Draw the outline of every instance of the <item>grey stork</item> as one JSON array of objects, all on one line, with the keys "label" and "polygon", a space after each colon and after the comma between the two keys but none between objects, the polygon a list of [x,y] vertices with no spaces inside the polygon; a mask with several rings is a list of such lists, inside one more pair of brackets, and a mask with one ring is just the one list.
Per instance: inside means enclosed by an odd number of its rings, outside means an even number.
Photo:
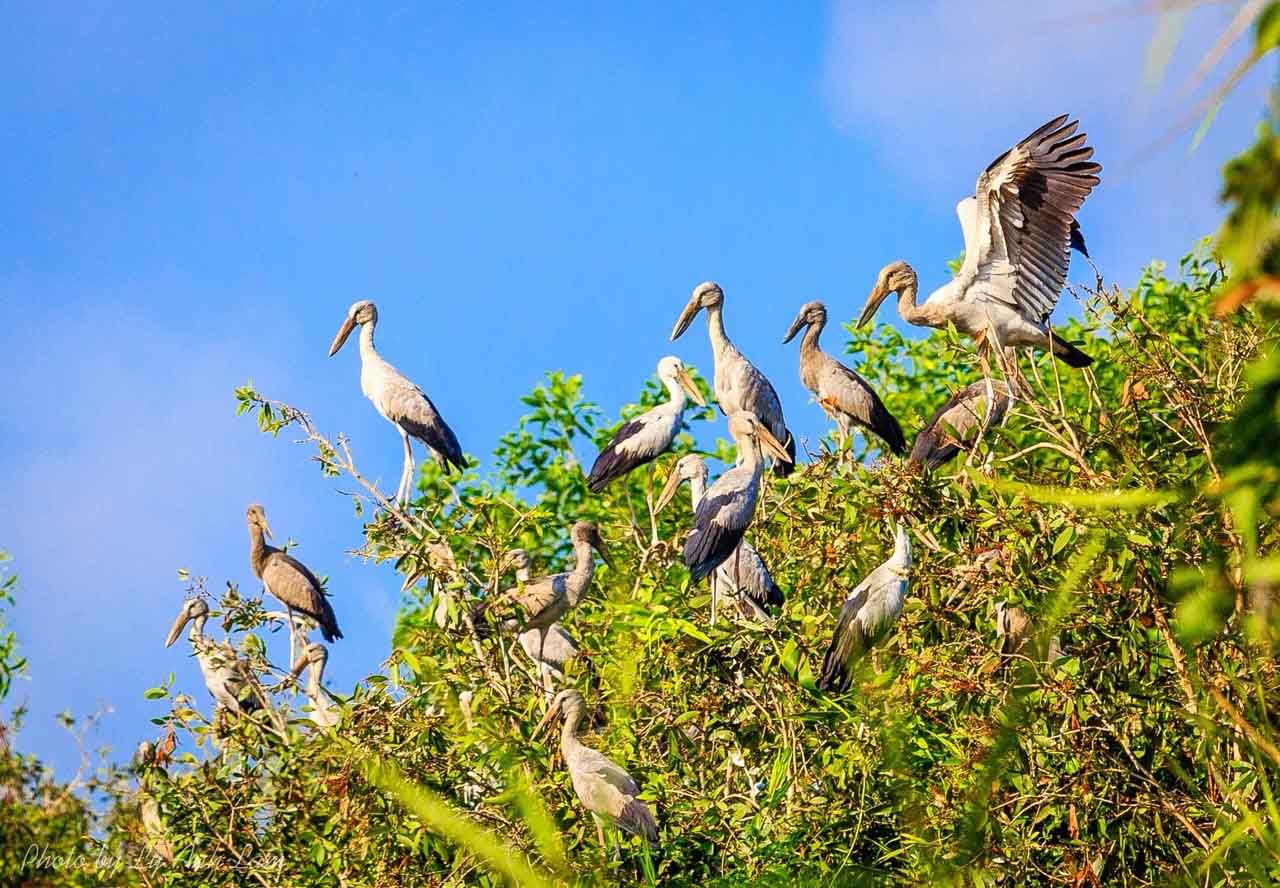
[{"label": "grey stork", "polygon": [[624,424],[615,434],[594,462],[588,478],[588,488],[598,494],[612,481],[653,460],[667,450],[683,427],[683,413],[687,396],[700,406],[705,406],[705,401],[681,360],[673,356],[665,356],[657,364],[657,373],[670,395],[669,399]]},{"label": "grey stork", "polygon": [[353,303],[328,352],[331,357],[339,351],[355,326],[360,325],[361,389],[381,416],[393,424],[402,438],[404,450],[404,462],[396,500],[401,506],[408,502],[413,491],[415,461],[409,437],[415,438],[424,444],[446,474],[454,467],[460,471],[466,468],[465,458],[455,434],[443,419],[430,399],[411,381],[379,355],[374,345],[374,332],[378,317],[376,306],[372,301],[364,300]]},{"label": "grey stork", "polygon": [[285,605],[289,615],[290,645],[290,660],[294,655],[295,637],[294,612],[301,614],[318,626],[326,640],[332,642],[343,636],[336,622],[336,617],[317,577],[303,564],[285,552],[265,542],[272,534],[261,505],[251,504],[245,512],[250,539],[250,565],[256,577],[262,581],[265,590]]},{"label": "grey stork", "polygon": [[814,396],[825,413],[838,424],[841,450],[855,427],[874,432],[895,455],[905,455],[906,444],[901,427],[869,383],[857,373],[821,350],[819,339],[827,321],[827,310],[821,301],[811,301],[802,307],[784,336],[784,344],[791,341],[802,329],[806,331],[800,346],[800,377],[803,384]]},{"label": "grey stork", "polygon": [[[737,445],[738,464],[724,472],[706,492],[695,511],[693,529],[683,547],[683,560],[695,583],[712,573],[733,554],[738,547],[754,515],[762,471],[762,447],[781,463],[791,459],[782,445],[753,413],[740,411],[729,416],[729,430]],[[716,620],[717,584],[712,582],[712,623]]]},{"label": "grey stork", "polygon": [[578,799],[599,823],[603,820],[614,824],[626,833],[641,837],[653,848],[658,847],[658,827],[652,811],[638,796],[640,788],[636,781],[620,766],[601,753],[583,744],[579,737],[579,728],[586,711],[584,699],[577,690],[567,689],[557,694],[543,719],[534,729],[533,736],[538,737],[556,717],[563,715],[560,749]]},{"label": "grey stork", "polygon": [[189,639],[206,687],[215,701],[216,707],[234,714],[253,712],[262,708],[262,703],[255,692],[249,679],[248,666],[229,645],[222,644],[203,634],[210,611],[208,604],[202,598],[192,598],[185,601],[165,641],[165,648],[172,646],[188,623],[192,624]]},{"label": "grey stork", "polygon": [[719,407],[727,417],[744,410],[755,415],[776,440],[783,443],[787,458],[775,460],[774,473],[780,476],[789,475],[794,469],[796,446],[791,432],[787,429],[779,397],[769,380],[740,353],[726,334],[723,319],[724,293],[718,284],[708,281],[697,286],[674,326],[670,338],[673,342],[684,333],[700,311],[706,310],[708,328],[714,359],[714,390]]},{"label": "grey stork", "polygon": [[538,662],[545,657],[546,638],[552,626],[563,617],[585,597],[590,588],[595,569],[594,554],[598,552],[607,565],[611,562],[595,524],[589,521],[578,521],[573,527],[570,534],[575,556],[575,566],[569,571],[541,577],[507,590],[495,599],[486,599],[473,606],[471,617],[479,635],[485,637],[491,632],[485,617],[488,612],[515,605],[519,613],[520,625],[526,629],[535,629],[539,631]]},{"label": "grey stork", "polygon": [[289,674],[296,681],[304,670],[309,668],[305,693],[311,706],[310,718],[319,728],[331,727],[339,721],[339,710],[332,702],[322,685],[324,669],[327,662],[327,650],[324,645],[317,642],[307,645],[293,664]]},{"label": "grey stork", "polygon": [[[720,590],[726,590],[730,596],[737,600],[744,617],[760,621],[768,619],[767,609],[781,607],[786,599],[783,590],[776,584],[762,558],[749,542],[743,539],[732,554],[716,568],[717,598]],[[655,511],[661,511],[674,496],[683,481],[689,481],[692,507],[695,513],[705,494],[708,477],[708,469],[704,459],[699,454],[687,454],[678,460],[659,497]]]},{"label": "grey stork", "polygon": [[876,644],[899,618],[908,586],[912,561],[910,541],[903,524],[897,523],[894,551],[890,558],[870,573],[849,595],[843,606],[826,655],[818,688],[829,691],[843,691],[848,687],[852,667],[863,654]]},{"label": "grey stork", "polygon": [[[537,628],[529,628],[519,633],[517,640],[521,648],[538,669],[544,689],[550,691],[555,682],[562,681],[568,663],[578,656],[579,646],[575,638],[557,621],[549,626],[545,635]],[[527,584],[532,576],[532,559],[524,549],[514,549],[509,552],[504,560],[514,567],[517,584]],[[518,620],[513,619],[506,622],[503,628],[509,630],[519,629],[520,624]]]},{"label": "grey stork", "polygon": [[986,429],[1000,425],[1012,403],[1011,392],[1004,381],[983,378],[955,392],[934,414],[915,440],[910,457],[912,463],[923,465],[932,471],[937,469],[952,459],[962,450],[971,450]]},{"label": "grey stork", "polygon": [[883,267],[857,324],[868,323],[889,294],[898,293],[898,314],[911,324],[945,329],[949,325],[1000,352],[1005,347],[1051,348],[1053,355],[1071,367],[1088,367],[1092,358],[1053,333],[1048,322],[1066,280],[1071,246],[1088,255],[1074,216],[1099,180],[1100,165],[1090,161],[1093,152],[1077,123],[1064,114],[1043,125],[991,163],[978,178],[974,196],[963,199],[957,207],[965,244],[964,260],[953,280],[933,292],[923,304],[916,305],[918,289],[916,272],[901,259]]}]

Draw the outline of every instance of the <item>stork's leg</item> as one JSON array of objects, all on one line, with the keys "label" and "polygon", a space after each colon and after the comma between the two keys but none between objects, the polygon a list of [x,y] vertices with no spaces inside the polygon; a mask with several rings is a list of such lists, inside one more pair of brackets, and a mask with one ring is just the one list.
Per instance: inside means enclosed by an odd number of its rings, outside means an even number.
[{"label": "stork's leg", "polygon": [[296,661],[296,637],[294,615],[291,607],[286,603],[286,610],[290,642],[289,667],[290,669]]},{"label": "stork's leg", "polygon": [[404,460],[401,479],[397,495],[397,504],[402,507],[409,501],[413,485],[413,475],[415,464],[410,440],[406,431],[397,425],[401,435],[404,448]]},{"label": "stork's leg", "polygon": [[718,584],[717,582],[718,568],[712,571],[710,577],[711,603],[711,608],[710,625],[714,627],[717,619],[718,603]]},{"label": "stork's leg", "polygon": [[607,859],[607,847],[603,825],[601,818],[593,812],[592,815],[596,828],[597,835],[601,850],[601,858],[603,862]]}]

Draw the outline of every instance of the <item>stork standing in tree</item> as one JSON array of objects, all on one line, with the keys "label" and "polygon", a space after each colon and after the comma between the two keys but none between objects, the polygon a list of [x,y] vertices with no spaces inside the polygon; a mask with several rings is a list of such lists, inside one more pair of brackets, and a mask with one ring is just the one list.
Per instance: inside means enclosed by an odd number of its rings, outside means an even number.
[{"label": "stork standing in tree", "polygon": [[814,396],[826,414],[837,423],[841,451],[855,427],[872,432],[897,456],[906,453],[906,444],[901,427],[869,383],[858,374],[821,350],[819,339],[827,321],[826,307],[819,301],[811,301],[802,307],[784,337],[784,344],[790,342],[801,330],[805,330],[800,349],[800,377],[803,384]]},{"label": "stork standing in tree", "polygon": [[[729,416],[729,430],[737,445],[738,464],[723,473],[703,496],[695,512],[693,529],[684,546],[683,553],[684,562],[695,583],[712,573],[737,550],[754,516],[763,466],[762,448],[780,462],[787,462],[791,457],[774,435],[750,412],[740,411]],[[718,602],[717,583],[712,582],[711,623],[716,621]]]},{"label": "stork standing in tree", "polygon": [[409,437],[419,439],[446,473],[455,468],[461,471],[466,469],[465,458],[455,434],[443,419],[430,399],[411,381],[379,355],[374,345],[374,332],[378,317],[377,308],[372,301],[364,300],[351,304],[346,318],[331,344],[329,355],[333,356],[340,350],[355,326],[360,325],[361,389],[381,416],[393,424],[402,438],[404,453],[402,474],[395,501],[402,506],[408,502],[413,491],[415,462]]},{"label": "stork standing in tree", "polygon": [[563,715],[560,749],[577,796],[599,825],[603,820],[615,824],[624,832],[641,837],[653,848],[658,847],[658,828],[653,813],[643,801],[637,798],[640,788],[636,781],[620,766],[599,752],[584,745],[579,738],[579,728],[586,711],[585,701],[578,691],[568,688],[556,696],[543,719],[535,729],[533,736],[539,736],[557,716]]},{"label": "stork standing in tree", "polygon": [[883,637],[900,616],[908,585],[911,567],[911,545],[903,524],[897,523],[894,551],[890,558],[870,573],[850,594],[843,606],[830,645],[826,654],[818,687],[828,691],[844,691],[848,686],[853,665]]},{"label": "stork standing in tree", "polygon": [[714,390],[719,407],[727,417],[744,410],[753,414],[776,440],[783,443],[786,457],[775,460],[774,473],[780,476],[789,475],[794,469],[796,446],[791,432],[787,429],[779,397],[769,380],[741,354],[726,334],[723,319],[724,293],[718,284],[708,281],[697,286],[674,326],[670,338],[673,342],[684,333],[700,311],[706,311],[708,328],[714,359]]},{"label": "stork standing in tree", "polygon": [[[767,608],[780,608],[786,599],[783,590],[776,584],[762,558],[747,540],[742,539],[732,554],[715,569],[714,580],[717,586],[716,596],[726,593],[737,601],[741,615],[760,622],[768,619]],[[674,496],[682,482],[689,481],[692,506],[695,513],[706,492],[708,471],[704,458],[697,454],[688,454],[678,460],[658,499],[655,511],[661,511]]]},{"label": "stork standing in tree", "polygon": [[965,244],[964,262],[952,281],[932,293],[923,304],[917,305],[918,283],[915,271],[901,259],[883,267],[857,324],[868,323],[889,294],[898,293],[898,314],[911,324],[945,329],[950,324],[1000,355],[1004,347],[1048,349],[1070,367],[1088,367],[1092,358],[1055,334],[1047,323],[1065,283],[1071,246],[1088,255],[1074,215],[1100,180],[1101,165],[1090,161],[1094,151],[1065,114],[1045,124],[992,162],[978,178],[974,196],[963,199],[957,207]]},{"label": "stork standing in tree", "polygon": [[[557,621],[549,626],[545,634],[537,628],[529,628],[519,633],[517,640],[521,648],[538,669],[544,691],[551,692],[557,682],[563,681],[567,664],[578,656],[579,646],[575,638]],[[524,549],[513,549],[507,555],[505,561],[514,567],[517,584],[528,584],[532,575],[532,559]],[[514,618],[504,623],[503,628],[508,631],[519,630],[520,622]]]},{"label": "stork standing in tree", "polygon": [[250,681],[248,666],[229,645],[221,644],[203,634],[210,612],[208,604],[202,598],[192,598],[185,601],[165,641],[165,648],[172,646],[187,625],[191,624],[189,639],[206,687],[215,701],[215,708],[236,715],[260,710],[262,705]]},{"label": "stork standing in tree", "polygon": [[308,669],[308,677],[305,692],[311,706],[310,719],[320,728],[332,727],[339,721],[339,712],[330,699],[322,684],[324,671],[327,660],[327,650],[324,645],[317,642],[306,645],[290,669],[290,675],[296,682],[304,669]]},{"label": "stork standing in tree", "polygon": [[285,552],[265,542],[272,534],[261,505],[253,504],[246,509],[246,518],[250,539],[250,563],[255,576],[262,581],[266,591],[284,604],[288,612],[290,636],[290,662],[294,659],[296,636],[294,622],[295,612],[300,613],[319,627],[326,641],[332,642],[343,637],[337,624],[335,615],[318,579],[306,566]]},{"label": "stork standing in tree", "polygon": [[570,534],[575,556],[575,566],[569,571],[541,577],[506,591],[492,601],[486,599],[478,603],[471,611],[472,622],[481,636],[487,636],[490,632],[485,614],[515,605],[522,620],[518,625],[539,631],[538,662],[545,656],[546,640],[551,627],[562,618],[585,597],[590,588],[595,569],[594,553],[598,553],[607,565],[611,562],[595,524],[589,521],[579,521],[573,527]]},{"label": "stork standing in tree", "polygon": [[593,493],[599,493],[611,482],[640,466],[650,463],[669,448],[683,427],[683,413],[687,397],[700,406],[705,406],[705,401],[684,365],[676,356],[665,356],[657,365],[658,376],[670,395],[669,399],[624,424],[597,457],[589,474],[588,487]]},{"label": "stork standing in tree", "polygon": [[937,410],[915,441],[909,458],[912,463],[922,465],[933,471],[950,461],[960,452],[973,449],[987,429],[1000,426],[1012,403],[1010,389],[1004,381],[989,379],[979,380],[956,392]]}]

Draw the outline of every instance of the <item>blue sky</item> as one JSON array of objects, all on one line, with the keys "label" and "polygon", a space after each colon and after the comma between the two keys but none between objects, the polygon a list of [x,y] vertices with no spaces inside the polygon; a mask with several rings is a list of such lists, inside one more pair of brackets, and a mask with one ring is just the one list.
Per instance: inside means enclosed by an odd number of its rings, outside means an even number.
[{"label": "blue sky", "polygon": [[468,451],[484,459],[522,412],[518,398],[552,368],[585,374],[589,396],[616,413],[668,352],[711,372],[703,323],[673,347],[666,338],[693,285],[711,277],[725,286],[728,331],[778,387],[794,430],[814,440],[826,427],[796,378],[796,352],[779,341],[800,303],[821,297],[836,319],[855,316],[881,265],[900,256],[916,265],[927,293],[962,246],[953,208],[993,156],[1058,112],[1080,115],[1106,171],[1080,217],[1099,268],[1123,284],[1154,256],[1174,260],[1219,221],[1216,192],[1221,161],[1248,142],[1261,105],[1262,80],[1246,81],[1193,154],[1185,137],[1154,153],[1143,151],[1192,102],[1175,90],[1225,21],[1222,9],[1195,11],[1163,87],[1143,88],[1143,60],[1156,24],[1150,16],[1048,12],[1050,5],[987,0],[963,4],[655,4],[625,11],[613,5],[389,4],[356,9],[280,4],[6,3],[0,45],[0,106],[6,161],[0,168],[0,369],[9,386],[0,421],[0,485],[9,492],[0,538],[22,580],[14,622],[31,671],[8,701],[31,709],[17,746],[44,755],[67,776],[77,755],[53,714],[113,708],[91,740],[126,756],[160,708],[140,694],[175,669],[180,687],[208,702],[184,647],[161,647],[181,598],[177,566],[252,589],[243,508],[260,500],[277,532],[299,540],[298,556],[329,579],[346,638],[331,653],[329,674],[337,689],[374,670],[386,654],[400,586],[394,573],[350,560],[361,526],[302,451],[233,416],[232,388],[251,378],[262,391],[309,409],[324,429],[349,433],[362,467],[394,489],[401,457],[399,438],[360,396],[355,349],[328,360],[326,347],[352,300],[377,299],[382,352],[429,391]]}]

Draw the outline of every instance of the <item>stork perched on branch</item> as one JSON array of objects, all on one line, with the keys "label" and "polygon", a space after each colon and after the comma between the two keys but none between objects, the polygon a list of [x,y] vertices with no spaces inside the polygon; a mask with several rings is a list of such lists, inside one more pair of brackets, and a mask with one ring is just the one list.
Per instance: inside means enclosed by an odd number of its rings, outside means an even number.
[{"label": "stork perched on branch", "polygon": [[916,438],[910,456],[910,462],[923,465],[932,471],[941,467],[963,450],[968,451],[973,448],[986,430],[1001,425],[1012,403],[1010,389],[1004,381],[992,379],[979,380],[956,392],[938,409]]},{"label": "stork perched on branch", "polygon": [[753,414],[784,447],[785,458],[774,460],[774,474],[788,476],[794,469],[796,446],[793,436],[786,426],[780,399],[770,381],[741,354],[726,334],[723,319],[724,293],[718,284],[708,281],[697,286],[674,326],[670,338],[673,342],[684,333],[700,311],[706,311],[708,328],[714,359],[714,391],[721,411],[728,417],[743,410]]},{"label": "stork perched on branch", "polygon": [[215,701],[216,707],[236,715],[260,710],[262,705],[249,678],[248,666],[229,645],[222,644],[203,634],[210,612],[208,604],[202,598],[192,598],[185,601],[165,640],[165,648],[172,646],[188,623],[192,624],[189,639],[207,689]]},{"label": "stork perched on branch", "polygon": [[1006,347],[1051,349],[1054,356],[1073,368],[1089,366],[1091,358],[1053,332],[1047,323],[1065,283],[1072,246],[1088,255],[1074,215],[1099,181],[1100,165],[1089,160],[1093,154],[1084,133],[1077,134],[1078,123],[1063,115],[1048,122],[992,162],[978,178],[974,196],[963,199],[957,206],[965,243],[964,262],[952,281],[932,293],[923,304],[917,304],[918,283],[915,271],[905,261],[898,260],[883,267],[857,324],[868,323],[889,294],[898,293],[898,314],[912,325],[946,328],[948,324],[999,352]]},{"label": "stork perched on branch", "polygon": [[340,350],[355,326],[360,325],[361,389],[381,416],[393,424],[402,438],[404,453],[402,474],[396,496],[397,504],[404,505],[412,496],[415,462],[409,437],[420,440],[447,474],[453,467],[461,471],[467,468],[463,452],[454,433],[443,419],[430,399],[413,383],[379,354],[374,345],[374,332],[378,318],[377,308],[371,300],[354,302],[328,350],[331,357]]},{"label": "stork perched on branch", "polygon": [[815,397],[826,414],[838,424],[841,450],[855,427],[872,432],[897,456],[906,453],[906,444],[901,427],[869,383],[858,374],[823,351],[818,341],[828,319],[825,305],[819,301],[811,301],[802,307],[784,337],[784,344],[791,341],[802,329],[806,331],[800,347],[800,375],[802,383]]},{"label": "stork perched on branch", "polygon": [[657,373],[670,395],[669,399],[624,424],[600,453],[592,467],[588,480],[588,488],[597,494],[614,480],[653,460],[667,450],[683,427],[683,413],[687,397],[700,406],[705,406],[705,401],[684,365],[676,356],[665,356],[657,364]]}]

